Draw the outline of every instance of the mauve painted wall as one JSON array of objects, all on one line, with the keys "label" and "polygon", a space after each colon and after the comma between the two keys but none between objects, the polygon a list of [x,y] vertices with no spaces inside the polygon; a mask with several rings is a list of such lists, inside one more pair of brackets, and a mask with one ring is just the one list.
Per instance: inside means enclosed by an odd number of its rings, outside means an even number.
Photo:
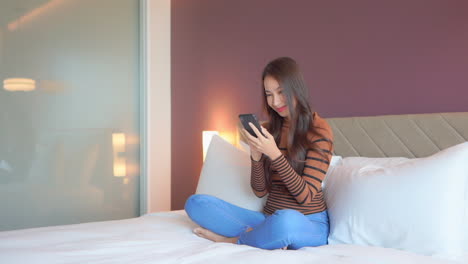
[{"label": "mauve painted wall", "polygon": [[202,147],[201,136],[203,130],[217,130],[234,133],[238,114],[248,112],[261,113],[261,101],[260,78],[261,70],[268,61],[279,56],[289,56],[295,58],[299,63],[311,92],[311,103],[320,114],[325,117],[464,111],[468,110],[468,1],[428,0],[356,1],[260,0],[172,0],[172,7],[172,163],[172,210],[182,209],[185,201],[195,190],[202,164]]}]

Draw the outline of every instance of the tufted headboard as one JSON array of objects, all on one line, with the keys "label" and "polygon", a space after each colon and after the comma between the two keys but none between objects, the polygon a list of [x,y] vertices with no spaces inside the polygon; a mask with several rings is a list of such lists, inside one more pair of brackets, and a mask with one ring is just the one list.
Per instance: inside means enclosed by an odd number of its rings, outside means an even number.
[{"label": "tufted headboard", "polygon": [[463,142],[468,141],[468,112],[452,113],[417,114],[401,115],[389,115],[362,117],[330,118],[326,119],[332,127],[334,134],[335,154],[345,157],[350,156],[381,157],[404,157],[415,158],[428,156],[438,151]]}]

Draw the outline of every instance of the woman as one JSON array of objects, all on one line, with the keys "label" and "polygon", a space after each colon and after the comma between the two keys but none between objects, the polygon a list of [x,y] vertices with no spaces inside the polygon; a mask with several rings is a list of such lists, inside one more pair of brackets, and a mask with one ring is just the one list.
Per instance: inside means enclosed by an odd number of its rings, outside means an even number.
[{"label": "woman", "polygon": [[249,144],[251,153],[251,186],[256,196],[261,197],[269,194],[262,213],[241,208],[209,195],[193,195],[186,202],[185,209],[190,218],[202,227],[194,228],[194,233],[201,237],[214,241],[248,245],[264,249],[298,249],[305,246],[318,246],[327,244],[329,222],[321,186],[330,162],[332,153],[332,132],[330,126],[316,113],[311,111],[308,101],[308,92],[296,62],[292,58],[283,57],[271,61],[265,68],[262,75],[264,107],[269,117],[268,123],[261,127],[264,137],[254,125],[250,124],[258,137],[251,136],[244,128],[241,132]]}]

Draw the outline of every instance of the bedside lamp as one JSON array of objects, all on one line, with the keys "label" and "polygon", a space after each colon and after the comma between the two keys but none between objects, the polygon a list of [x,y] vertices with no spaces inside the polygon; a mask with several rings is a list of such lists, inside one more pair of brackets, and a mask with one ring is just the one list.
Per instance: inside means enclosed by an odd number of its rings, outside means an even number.
[{"label": "bedside lamp", "polygon": [[219,135],[219,132],[217,131],[203,131],[202,137],[203,137],[202,141],[203,149],[203,161],[205,160],[206,154],[210,143],[213,136],[215,135]]}]

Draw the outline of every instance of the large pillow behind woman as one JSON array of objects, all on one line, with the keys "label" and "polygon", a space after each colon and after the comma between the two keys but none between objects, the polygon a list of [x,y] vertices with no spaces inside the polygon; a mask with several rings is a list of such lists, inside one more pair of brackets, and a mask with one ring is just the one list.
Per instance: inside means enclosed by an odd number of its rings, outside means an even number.
[{"label": "large pillow behind woman", "polygon": [[455,259],[460,257],[463,253],[462,247],[466,203],[465,196],[468,174],[468,143],[462,143],[425,158],[412,159],[402,158],[373,158],[351,157],[343,159],[341,165],[335,167],[326,178],[324,184],[324,192],[330,219],[330,227],[329,244],[354,244],[387,247],[411,251],[417,253]]},{"label": "large pillow behind woman", "polygon": [[215,135],[212,139],[203,165],[196,191],[197,194],[205,194],[212,195],[231,203],[244,208],[256,211],[262,211],[267,196],[261,198],[256,197],[250,186],[250,181],[251,165],[250,154],[232,145],[220,137]]}]

